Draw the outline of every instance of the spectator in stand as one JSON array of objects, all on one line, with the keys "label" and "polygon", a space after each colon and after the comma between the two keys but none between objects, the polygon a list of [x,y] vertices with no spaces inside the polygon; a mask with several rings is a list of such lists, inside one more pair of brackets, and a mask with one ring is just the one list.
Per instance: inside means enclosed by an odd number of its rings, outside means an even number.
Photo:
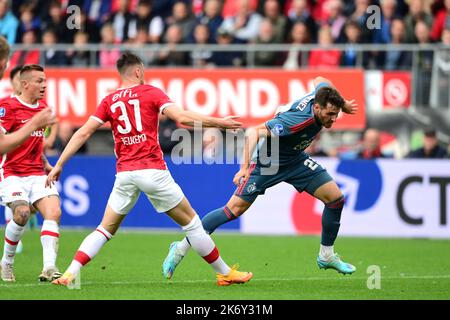
[{"label": "spectator in stand", "polygon": [[[100,67],[115,67],[116,63],[120,56],[120,52],[118,49],[102,48],[99,52],[99,63]],[[117,44],[115,40],[116,38],[114,29],[111,24],[108,23],[102,26],[101,33],[101,45],[110,45]]]},{"label": "spectator in stand", "polygon": [[410,0],[409,7],[409,12],[405,18],[406,34],[406,41],[409,43],[413,43],[418,42],[415,31],[416,25],[419,21],[425,22],[428,27],[431,28],[433,23],[433,16],[427,12],[425,5],[427,4],[422,0]]},{"label": "spectator in stand", "polygon": [[[211,63],[216,66],[223,67],[239,67],[243,66],[244,62],[243,56],[241,52],[227,51],[214,51],[211,59]],[[219,29],[217,32],[217,42],[219,46],[227,47],[231,44],[235,44],[234,39],[232,34],[227,31],[223,29]]]},{"label": "spectator in stand", "polygon": [[374,28],[373,41],[374,43],[387,44],[392,42],[391,31],[391,25],[393,20],[395,16],[396,8],[397,3],[396,0],[380,0],[382,14],[381,17],[381,28]]},{"label": "spectator in stand", "polygon": [[443,30],[446,29],[450,28],[450,0],[444,0],[444,2],[445,8],[438,12],[435,18],[432,30],[432,39],[435,41],[439,41],[441,38]]},{"label": "spectator in stand", "polygon": [[75,34],[81,32],[79,31],[86,33],[88,36],[88,42],[91,43],[99,43],[101,38],[100,37],[100,28],[93,22],[89,20],[88,19],[86,14],[84,11],[80,11],[80,14],[75,16],[75,22],[80,28],[75,30],[77,31],[74,35],[74,43],[75,41]]},{"label": "spectator in stand", "polygon": [[183,33],[180,26],[173,24],[167,30],[165,35],[166,45],[158,54],[158,64],[168,66],[187,66],[189,63],[189,57],[187,52],[179,51],[174,51],[177,45],[182,43],[182,37]]},{"label": "spectator in stand", "polygon": [[17,35],[18,39],[21,39],[24,32],[28,30],[39,30],[41,23],[41,21],[39,17],[35,17],[33,4],[29,3],[25,3],[20,6],[20,23],[17,31]]},{"label": "spectator in stand", "polygon": [[[358,64],[361,63],[364,68],[368,68],[369,58],[369,53],[365,52],[359,52],[354,49],[354,46],[361,43],[361,37],[362,33],[361,28],[358,22],[354,20],[349,20],[346,24],[344,29],[344,33],[345,43],[349,46],[342,52],[341,61],[341,66],[348,67],[362,66]],[[362,61],[359,61],[360,57],[362,58]]]},{"label": "spectator in stand", "polygon": [[[22,50],[14,52],[9,62],[11,67],[18,65],[39,64],[40,62],[40,52],[34,49],[30,50]],[[33,45],[37,43],[36,34],[34,30],[29,30],[24,33],[22,37],[22,43],[25,45]]]},{"label": "spectator in stand", "polygon": [[[91,65],[91,52],[84,50],[80,50],[88,44],[89,38],[89,34],[83,31],[80,31],[75,34],[74,41],[74,49],[67,52],[67,57],[69,61],[71,66],[82,67],[86,67]],[[94,59],[94,64],[97,64],[97,55],[95,61]]]},{"label": "spectator in stand", "polygon": [[10,45],[14,44],[16,41],[17,31],[19,24],[19,20],[14,15],[10,9],[9,4],[9,0],[0,0],[0,35],[5,37]]},{"label": "spectator in stand", "polygon": [[159,43],[163,34],[164,28],[164,22],[162,18],[153,12],[153,5],[151,1],[147,0],[140,0],[137,8],[137,12],[135,17],[131,20],[128,33],[128,37],[132,39],[136,37],[138,29],[145,28],[148,30],[148,37],[147,42],[154,43]]},{"label": "spectator in stand", "polygon": [[107,21],[111,12],[111,0],[84,0],[83,7],[82,11],[86,12],[88,20],[95,23],[99,28]]},{"label": "spectator in stand", "polygon": [[408,154],[408,158],[427,158],[431,159],[431,158],[435,159],[440,158],[448,158],[448,153],[446,149],[440,146],[437,137],[435,129],[428,129],[424,131],[423,147],[416,150],[412,151]]},{"label": "spectator in stand", "polygon": [[257,13],[252,10],[250,4],[250,0],[236,0],[238,7],[238,11],[236,15],[231,17],[226,18],[220,27],[228,31],[233,33],[235,38],[239,41],[246,43],[253,40],[258,36],[260,25],[262,21],[262,17]]},{"label": "spectator in stand", "polygon": [[333,44],[330,26],[325,25],[320,28],[319,33],[319,45],[320,49],[315,49],[311,51],[309,59],[309,66],[315,68],[329,68],[338,67],[340,63],[341,52],[338,50],[331,50],[326,47]]},{"label": "spectator in stand", "polygon": [[271,22],[273,28],[274,42],[277,43],[284,43],[286,39],[286,33],[288,26],[288,20],[281,12],[279,3],[275,0],[266,0],[264,3],[264,11],[263,11],[265,18]]},{"label": "spectator in stand", "polygon": [[117,11],[113,12],[108,18],[107,23],[111,24],[114,30],[115,38],[115,42],[119,43],[123,43],[127,41],[129,36],[128,30],[129,28],[130,22],[133,16],[129,10],[130,6],[130,0],[119,0]]},{"label": "spectator in stand", "polygon": [[363,43],[372,43],[372,39],[373,37],[372,32],[373,31],[368,28],[367,27],[367,21],[369,17],[369,14],[367,10],[372,1],[369,0],[355,0],[355,9],[350,18],[357,21],[361,27],[362,33],[361,39]]},{"label": "spectator in stand", "polygon": [[347,18],[343,14],[343,5],[342,0],[328,0],[324,5],[325,21],[324,19],[323,24],[326,24],[330,26],[333,39],[334,43],[342,43],[344,40],[344,28]]},{"label": "spectator in stand", "polygon": [[311,35],[309,34],[309,30],[307,26],[304,22],[296,22],[292,27],[290,34],[290,43],[291,45],[289,51],[285,55],[285,60],[283,65],[283,69],[294,70],[298,69],[307,63],[308,53],[302,51],[302,45],[305,44],[311,43]]},{"label": "spectator in stand", "polygon": [[298,22],[303,22],[308,28],[308,33],[310,34],[312,42],[315,42],[317,38],[318,27],[311,15],[308,5],[307,0],[293,0],[292,3],[291,8],[288,12],[288,17],[292,25]]},{"label": "spectator in stand", "polygon": [[209,34],[209,30],[206,25],[198,24],[194,30],[194,38],[195,50],[191,51],[190,54],[191,65],[195,67],[199,67],[201,68],[207,66],[211,61],[212,56],[213,52],[204,48],[204,46],[208,44]]},{"label": "spectator in stand", "polygon": [[[275,44],[276,42],[273,27],[274,29],[272,22],[268,19],[264,19],[260,25],[260,29],[259,33],[257,37],[254,41],[255,44],[268,45]],[[255,62],[254,60],[255,66],[265,67],[263,66],[275,66],[277,63],[277,58],[279,57],[279,53],[274,51],[259,50],[255,52],[254,56]]]},{"label": "spectator in stand", "polygon": [[[209,29],[210,39],[209,38],[210,43],[215,43],[217,35],[217,31],[223,22],[223,18],[221,14],[222,5],[219,0],[206,0],[204,3],[203,12],[197,19],[197,24],[202,24],[207,25]],[[231,34],[234,34],[230,31],[227,31]]]},{"label": "spectator in stand", "polygon": [[[430,99],[430,94],[432,70],[433,66],[434,52],[431,50],[422,50],[415,53],[416,55],[416,65],[419,76],[414,78],[414,85],[416,97],[416,105],[424,107],[429,105]],[[414,36],[417,40],[419,47],[427,45],[431,43],[431,30],[428,24],[424,21],[419,20],[415,25],[415,34]]]},{"label": "spectator in stand", "polygon": [[365,159],[370,160],[368,159],[384,158],[388,158],[390,157],[382,153],[381,148],[381,136],[380,132],[376,129],[369,128],[363,133],[362,148],[358,153],[357,156],[358,159]]},{"label": "spectator in stand", "polygon": [[[222,14],[224,18],[227,18],[235,16],[238,14],[240,5],[238,0],[221,0],[223,3],[223,7]],[[248,5],[251,11],[256,11],[258,7],[259,0],[248,0]]]},{"label": "spectator in stand", "polygon": [[[382,55],[384,58],[384,70],[404,70],[411,69],[412,63],[412,56],[411,52],[398,50],[391,50],[386,52]],[[392,45],[402,44],[405,43],[405,39],[406,35],[405,30],[405,25],[403,20],[399,18],[395,18],[391,23],[391,33]]]},{"label": "spectator in stand", "polygon": [[[181,1],[177,1],[173,7],[172,15],[166,19],[166,25],[176,24],[180,26],[183,31],[183,42],[188,41],[191,34],[196,24],[196,20],[186,3]],[[208,33],[209,35],[209,30]]]},{"label": "spectator in stand", "polygon": [[43,32],[42,39],[42,44],[48,48],[43,52],[44,64],[46,66],[63,66],[67,65],[67,60],[66,53],[62,51],[56,51],[53,47],[58,41],[56,33],[53,29],[49,29]]},{"label": "spectator in stand", "polygon": [[155,52],[151,51],[142,50],[143,48],[149,44],[148,39],[148,29],[142,26],[138,29],[136,37],[129,41],[129,43],[133,48],[131,52],[139,56],[143,62],[144,66],[149,66],[155,63],[156,57],[156,56]]},{"label": "spectator in stand", "polygon": [[55,30],[57,33],[58,42],[63,43],[73,43],[73,37],[77,30],[75,29],[68,29],[66,25],[66,20],[64,17],[64,13],[61,8],[61,5],[58,0],[52,0],[49,5],[48,14],[43,21],[40,27],[41,31],[51,29]]}]

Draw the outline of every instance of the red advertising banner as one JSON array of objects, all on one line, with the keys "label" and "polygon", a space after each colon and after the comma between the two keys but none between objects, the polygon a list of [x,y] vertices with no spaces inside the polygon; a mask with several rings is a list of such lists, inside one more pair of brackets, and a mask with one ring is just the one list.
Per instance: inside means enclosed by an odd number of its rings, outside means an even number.
[{"label": "red advertising banner", "polygon": [[[300,98],[313,90],[313,79],[319,75],[330,79],[346,99],[355,99],[359,105],[358,114],[352,116],[341,114],[334,128],[339,129],[364,129],[365,123],[364,77],[362,70],[310,71],[259,70],[234,69],[230,70],[190,69],[147,69],[146,74],[146,82],[162,89],[177,103],[183,108],[207,115],[222,117],[230,115],[240,116],[240,120],[247,126],[259,124],[273,117],[274,113],[278,106]],[[120,81],[116,71],[110,70],[72,69],[46,69],[47,81],[46,99],[48,104],[55,108],[57,116],[62,120],[68,120],[78,125],[82,125],[95,110],[98,104],[107,94],[120,86]],[[0,97],[8,94],[9,86],[4,79],[0,86]]]}]

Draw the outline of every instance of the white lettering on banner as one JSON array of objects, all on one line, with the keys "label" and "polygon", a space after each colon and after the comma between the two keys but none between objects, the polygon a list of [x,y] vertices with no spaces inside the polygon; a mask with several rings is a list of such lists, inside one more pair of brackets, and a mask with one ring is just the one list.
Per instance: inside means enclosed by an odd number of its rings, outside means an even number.
[{"label": "white lettering on banner", "polygon": [[[214,85],[210,80],[206,79],[195,79],[187,84],[185,91],[186,101],[186,106],[189,110],[201,113],[204,115],[210,115],[214,114],[217,103],[217,91]],[[198,97],[201,92],[204,98],[205,102],[203,104],[199,104]]]},{"label": "white lettering on banner", "polygon": [[118,80],[113,78],[102,78],[97,81],[97,104],[99,104],[103,99],[104,98],[113,91],[118,88],[119,84]]},{"label": "white lettering on banner", "polygon": [[69,105],[72,106],[72,110],[75,115],[79,117],[85,116],[87,112],[86,99],[86,81],[83,79],[79,79],[75,81],[75,88],[72,87],[70,80],[64,78],[59,80],[59,86],[58,90],[59,102],[58,106],[59,110],[59,115],[63,116],[67,116],[69,112]]},{"label": "white lettering on banner", "polygon": [[90,205],[90,200],[87,192],[89,188],[89,185],[87,181],[83,176],[79,175],[71,175],[64,180],[63,187],[64,193],[66,198],[62,202],[64,208],[67,213],[71,215],[76,217],[81,216],[87,213]]},{"label": "white lettering on banner", "polygon": [[[280,95],[278,87],[271,81],[267,80],[259,79],[250,80],[250,113],[252,117],[261,118],[267,117],[273,115],[280,102]],[[266,97],[266,101],[263,105],[262,98],[263,93]]]},{"label": "white lettering on banner", "polygon": [[236,81],[236,86],[229,80],[222,79],[218,81],[219,110],[218,112],[220,117],[228,116],[231,114],[243,117],[247,116],[247,110],[246,106],[247,102],[247,84],[246,80],[242,79]]}]

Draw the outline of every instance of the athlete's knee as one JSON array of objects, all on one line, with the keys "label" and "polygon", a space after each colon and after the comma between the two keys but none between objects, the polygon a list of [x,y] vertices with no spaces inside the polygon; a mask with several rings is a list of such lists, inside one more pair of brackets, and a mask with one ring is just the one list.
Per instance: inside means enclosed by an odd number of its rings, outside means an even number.
[{"label": "athlete's knee", "polygon": [[190,221],[187,225],[182,226],[182,228],[186,233],[189,237],[190,234],[191,236],[194,235],[201,233],[205,233],[204,226],[203,228],[202,222],[197,214],[195,214],[195,215]]},{"label": "athlete's knee", "polygon": [[333,200],[330,201],[325,203],[325,206],[330,209],[342,209],[344,206],[345,202],[345,198],[341,193],[341,195]]},{"label": "athlete's knee", "polygon": [[29,217],[31,213],[30,212],[29,204],[25,201],[15,201],[17,202],[13,202],[10,206],[13,211],[13,219],[18,225],[23,226],[28,222]]},{"label": "athlete's knee", "polygon": [[236,217],[238,217],[244,213],[251,205],[252,204],[242,199],[237,197],[233,197],[227,204],[224,208],[224,210],[228,210],[229,213]]}]

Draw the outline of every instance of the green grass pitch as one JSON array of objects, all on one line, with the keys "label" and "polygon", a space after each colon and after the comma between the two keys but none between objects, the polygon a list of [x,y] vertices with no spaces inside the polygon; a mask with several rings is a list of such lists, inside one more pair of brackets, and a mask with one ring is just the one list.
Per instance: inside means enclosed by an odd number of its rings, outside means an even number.
[{"label": "green grass pitch", "polygon": [[[16,257],[15,269],[16,283],[0,283],[0,299],[146,299],[169,300],[173,299],[242,300],[357,299],[450,299],[450,240],[355,238],[337,238],[336,251],[358,268],[352,276],[344,276],[332,270],[319,270],[315,262],[320,238],[308,236],[256,236],[222,233],[218,233],[213,236],[224,259],[230,264],[238,262],[241,270],[252,271],[255,275],[248,284],[218,287],[215,282],[215,275],[212,269],[192,251],[181,263],[172,280],[165,280],[161,274],[161,265],[171,241],[182,238],[182,233],[131,232],[121,231],[103,248],[99,255],[81,271],[81,290],[74,290],[46,283],[39,283],[37,278],[42,268],[42,251],[37,230],[26,232],[24,239],[24,252]],[[84,237],[93,230],[62,230],[58,261],[59,268],[64,271]],[[381,289],[368,289],[368,284],[375,284],[372,273],[368,273],[368,266],[379,266]]]}]

